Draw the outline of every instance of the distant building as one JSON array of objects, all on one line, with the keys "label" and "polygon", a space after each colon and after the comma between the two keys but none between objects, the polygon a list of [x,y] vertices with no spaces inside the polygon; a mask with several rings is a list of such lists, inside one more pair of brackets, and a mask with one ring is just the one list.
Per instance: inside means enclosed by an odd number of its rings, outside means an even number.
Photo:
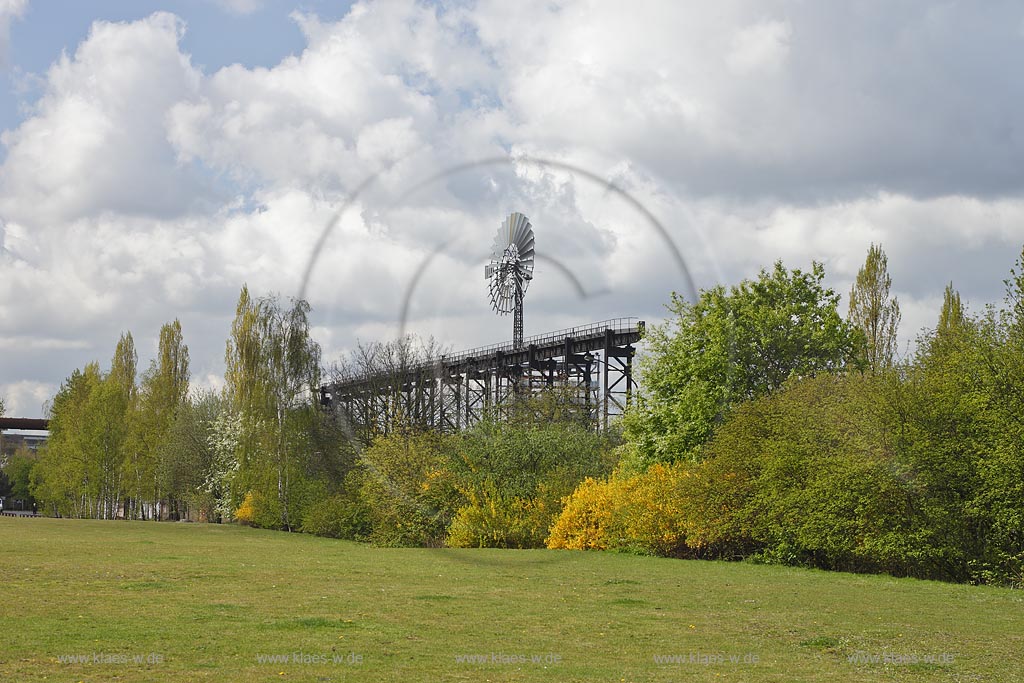
[{"label": "distant building", "polygon": [[49,434],[43,433],[30,434],[28,433],[7,433],[0,433],[0,460],[5,460],[12,455],[24,444],[31,452],[36,453],[40,447],[46,443]]}]

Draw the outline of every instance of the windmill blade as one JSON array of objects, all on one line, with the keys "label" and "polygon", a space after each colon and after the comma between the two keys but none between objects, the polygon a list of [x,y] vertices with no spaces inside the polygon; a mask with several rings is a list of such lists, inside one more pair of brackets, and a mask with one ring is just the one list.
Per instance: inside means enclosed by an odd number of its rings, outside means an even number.
[{"label": "windmill blade", "polygon": [[525,292],[531,281],[534,268],[535,248],[533,228],[528,218],[519,212],[512,212],[501,222],[494,237],[490,261],[485,267],[485,276],[488,281],[488,294],[493,309],[500,314],[506,314],[514,311],[521,302],[520,294]]},{"label": "windmill blade", "polygon": [[535,250],[534,247],[535,244],[532,229],[521,242],[517,246],[521,259],[533,259]]},{"label": "windmill blade", "polygon": [[516,227],[514,235],[513,243],[516,244],[517,248],[521,248],[525,241],[528,235],[532,233],[531,225],[527,217],[522,214],[516,213]]}]

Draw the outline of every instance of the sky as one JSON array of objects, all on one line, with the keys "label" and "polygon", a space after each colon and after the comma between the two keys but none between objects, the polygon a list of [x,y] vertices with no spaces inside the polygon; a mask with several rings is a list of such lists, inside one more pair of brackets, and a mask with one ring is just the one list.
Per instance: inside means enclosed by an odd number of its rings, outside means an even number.
[{"label": "sky", "polygon": [[284,0],[0,0],[0,391],[10,415],[38,417],[65,377],[94,359],[107,367],[121,332],[133,333],[143,369],[154,355],[161,324],[179,318],[191,353],[194,386],[221,386],[224,350],[239,291],[309,299],[315,334],[329,363],[360,343],[392,338],[401,331],[434,337],[453,351],[510,339],[512,320],[490,312],[483,269],[499,224],[513,210],[530,216],[539,260],[524,304],[527,336],[616,317],[663,320],[670,294],[737,282],[780,259],[791,269],[821,261],[846,313],[849,289],[871,243],[882,243],[902,312],[901,351],[909,353],[920,330],[934,326],[945,285],[951,281],[974,311],[1002,301],[1005,280],[1024,243],[1024,6],[1016,2],[630,2],[292,2]]}]

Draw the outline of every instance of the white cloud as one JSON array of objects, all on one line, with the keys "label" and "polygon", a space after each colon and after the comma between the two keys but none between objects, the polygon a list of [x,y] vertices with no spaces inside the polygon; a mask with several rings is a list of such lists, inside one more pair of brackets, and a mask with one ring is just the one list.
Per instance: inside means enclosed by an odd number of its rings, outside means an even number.
[{"label": "white cloud", "polygon": [[54,396],[58,387],[54,384],[32,381],[19,381],[12,383],[0,384],[0,396],[4,397],[5,412],[8,417],[33,417],[43,415],[43,405]]},{"label": "white cloud", "polygon": [[731,41],[731,49],[726,58],[727,65],[736,73],[745,74],[753,72],[776,71],[782,66],[789,52],[789,45],[792,29],[787,21],[770,20],[761,22],[739,29],[734,35]]},{"label": "white cloud", "polygon": [[13,21],[23,16],[28,6],[28,0],[0,0],[0,68],[6,66],[9,47],[10,33],[10,26]]},{"label": "white cloud", "polygon": [[264,0],[214,0],[216,4],[225,10],[234,14],[244,15],[253,13],[261,9],[264,5]]},{"label": "white cloud", "polygon": [[84,349],[89,348],[89,343],[83,340],[72,340],[52,338],[40,338],[21,336],[23,337],[0,337],[0,350],[13,351],[29,349],[34,350],[45,350]]},{"label": "white cloud", "polygon": [[[668,244],[626,195],[608,189],[610,179],[661,221],[700,286],[750,276],[779,257],[793,267],[824,260],[832,283],[844,297],[870,242],[882,242],[904,310],[904,338],[928,323],[942,285],[951,278],[973,304],[999,299],[1002,279],[1024,240],[1021,191],[1024,139],[1016,116],[1024,92],[1003,66],[1007,37],[1021,17],[983,24],[966,8],[913,5],[859,12],[838,4],[825,11],[798,4],[766,17],[763,3],[612,3],[592,1],[522,4],[483,1],[471,7],[401,2],[359,3],[339,22],[294,13],[308,47],[270,68],[229,67],[203,74],[183,50],[184,20],[162,12],[132,23],[96,23],[86,40],[48,69],[41,98],[20,126],[3,134],[7,155],[0,172],[0,375],[10,382],[56,384],[78,364],[108,357],[121,329],[132,329],[142,350],[153,348],[160,323],[181,317],[199,385],[215,386],[234,302],[243,281],[256,293],[294,294],[318,237],[362,180],[381,172],[346,211],[321,252],[307,293],[329,357],[355,342],[395,333],[413,275],[424,267],[418,287],[409,296],[410,328],[467,347],[507,337],[510,321],[491,316],[479,271],[498,223],[510,210],[524,210],[535,223],[539,249],[554,262],[540,263],[527,300],[527,333],[620,315],[661,316],[668,291],[686,289]],[[521,161],[453,168],[468,161],[520,155],[551,159],[595,175]]]},{"label": "white cloud", "polygon": [[87,40],[80,45],[73,56],[64,55],[48,70],[46,90],[29,118],[15,130],[3,132],[2,141],[9,151],[0,173],[0,213],[9,221],[33,225],[52,225],[105,212],[172,215],[184,213],[209,194],[186,169],[178,167],[163,124],[168,109],[198,87],[199,74],[177,47],[185,25],[174,15],[159,13],[131,24],[94,23]]}]

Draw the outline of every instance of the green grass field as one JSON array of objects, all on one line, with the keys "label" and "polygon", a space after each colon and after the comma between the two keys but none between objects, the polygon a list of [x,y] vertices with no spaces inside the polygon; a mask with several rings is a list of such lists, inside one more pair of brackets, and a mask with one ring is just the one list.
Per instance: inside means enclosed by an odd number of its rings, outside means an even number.
[{"label": "green grass field", "polygon": [[[549,551],[386,549],[301,535],[216,525],[0,518],[0,681],[615,681],[1024,681],[1024,595],[1020,591],[729,563],[669,560],[615,554]],[[656,657],[679,655],[687,661],[658,664]],[[880,656],[878,663],[849,661],[857,656]],[[289,659],[286,663],[264,661],[275,656]],[[458,661],[465,654],[485,661]]]}]

